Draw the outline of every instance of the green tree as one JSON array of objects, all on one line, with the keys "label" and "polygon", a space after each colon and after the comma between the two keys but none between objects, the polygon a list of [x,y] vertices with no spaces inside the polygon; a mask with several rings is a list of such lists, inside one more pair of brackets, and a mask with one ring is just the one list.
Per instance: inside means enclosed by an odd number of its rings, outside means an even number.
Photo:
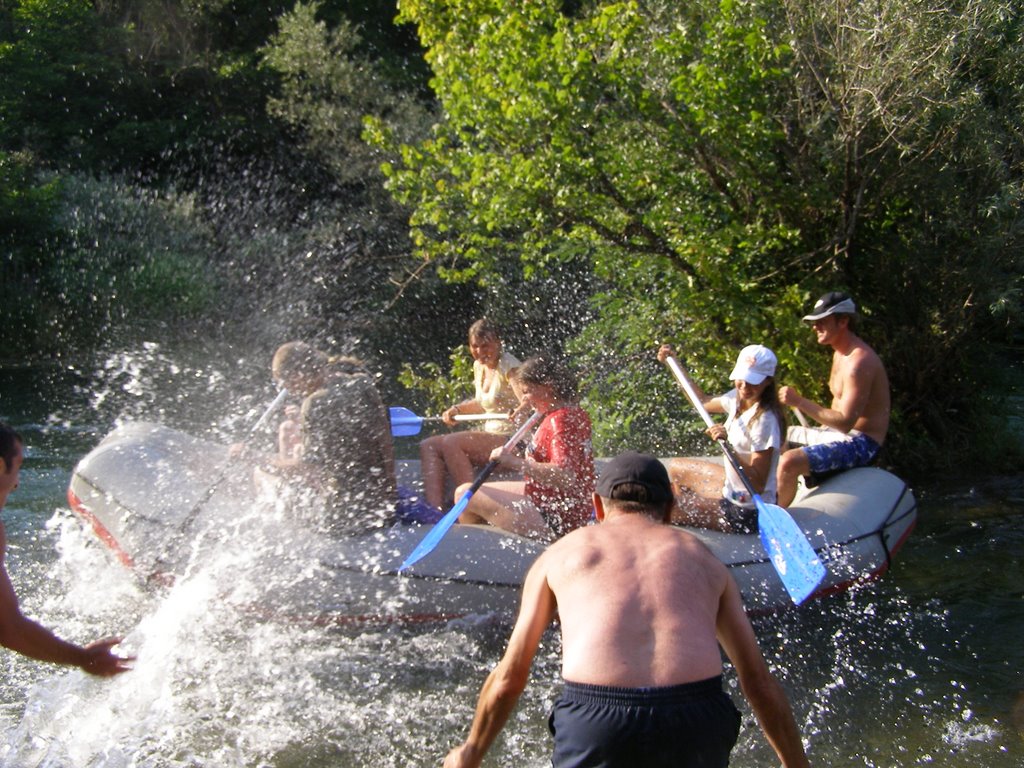
[{"label": "green tree", "polygon": [[[28,223],[33,236],[5,251],[0,299],[5,307],[4,323],[0,329],[0,345],[6,354],[22,356],[63,354],[116,336],[128,328],[134,333],[151,331],[165,325],[197,320],[213,308],[216,291],[215,275],[206,261],[211,246],[210,235],[194,214],[192,197],[171,192],[153,192],[113,179],[99,181],[85,175],[68,175],[58,182],[36,180],[18,196],[36,196],[37,211],[18,199],[17,221]],[[7,175],[0,174],[0,201],[8,201]],[[11,209],[4,204],[0,216]]]},{"label": "green tree", "polygon": [[[431,120],[430,103],[408,90],[406,77],[395,75],[396,65],[380,59],[378,46],[367,47],[357,27],[325,2],[301,2],[277,21],[277,31],[260,51],[264,69],[274,75],[278,85],[266,104],[267,113],[286,126],[305,156],[329,172],[333,195],[302,216],[309,223],[304,232],[292,232],[277,251],[292,254],[279,259],[291,265],[276,283],[291,303],[302,296],[307,316],[301,326],[304,335],[318,334],[340,339],[362,338],[354,353],[384,357],[395,367],[429,348],[431,354],[444,353],[464,337],[464,329],[455,334],[436,334],[447,313],[457,304],[475,311],[476,303],[463,288],[444,285],[434,278],[400,288],[410,249],[405,212],[385,191],[380,171],[381,151],[363,141],[364,120],[371,115],[410,142],[427,134]],[[267,260],[257,247],[251,263]]]},{"label": "green tree", "polygon": [[112,51],[116,43],[116,31],[105,28],[87,0],[18,0],[2,9],[6,24],[0,43],[0,108],[0,147],[10,150],[27,150],[42,158],[88,154],[93,146],[92,137],[108,129],[120,110],[114,97],[121,74]]},{"label": "green tree", "polygon": [[332,26],[318,18],[324,8],[321,2],[300,3],[278,20],[278,30],[262,50],[265,63],[280,79],[280,94],[267,99],[267,112],[300,132],[305,148],[329,167],[338,181],[344,184],[380,185],[379,154],[362,141],[363,121],[367,115],[374,115],[408,138],[423,136],[429,116],[427,109],[391,84],[376,61],[360,51],[362,39],[355,26],[343,17]]},{"label": "green tree", "polygon": [[722,384],[736,350],[746,342],[765,342],[778,351],[785,380],[821,397],[828,362],[798,319],[813,296],[831,287],[851,290],[865,311],[864,335],[879,348],[892,373],[902,455],[949,438],[954,423],[948,411],[969,404],[975,383],[969,364],[991,327],[992,306],[1015,306],[1020,277],[1020,132],[983,97],[1000,81],[1020,102],[1019,9],[998,0],[975,0],[955,9],[921,0],[891,3],[742,1],[585,3],[570,15],[557,0],[511,5],[484,0],[401,0],[401,18],[418,26],[444,118],[427,141],[402,144],[378,124],[371,138],[401,156],[385,168],[391,193],[412,208],[411,226],[417,257],[450,279],[487,282],[517,261],[526,276],[584,259],[607,288],[594,297],[598,315],[573,346],[590,373],[590,405],[597,413],[605,448],[668,434],[676,446],[686,429],[667,429],[661,408],[680,401],[652,359],[656,341],[676,340],[707,387]]},{"label": "green tree", "polygon": [[[130,171],[150,176],[169,167],[194,169],[197,156],[234,145],[236,154],[270,154],[281,135],[264,113],[264,102],[271,83],[258,67],[257,47],[265,42],[282,7],[269,4],[218,1],[157,3],[150,0],[93,3],[80,0],[14,0],[0,6],[0,99],[0,148],[31,151],[39,164],[50,168],[113,172]],[[201,157],[202,172],[215,165],[215,157]]]},{"label": "green tree", "polygon": [[38,253],[57,232],[53,221],[60,195],[60,184],[56,178],[41,179],[36,172],[31,157],[24,153],[7,153],[0,151],[0,256],[2,260],[3,288],[12,292],[11,296],[17,295],[17,286],[37,275],[42,267]]},{"label": "green tree", "polygon": [[61,186],[56,178],[41,179],[36,172],[30,157],[23,153],[10,154],[0,151],[0,303],[4,308],[4,320],[0,327],[0,342],[7,353],[26,349],[26,341],[35,339],[35,298],[37,287],[47,268],[45,256],[48,246],[59,238],[59,229],[55,222],[60,200]]}]

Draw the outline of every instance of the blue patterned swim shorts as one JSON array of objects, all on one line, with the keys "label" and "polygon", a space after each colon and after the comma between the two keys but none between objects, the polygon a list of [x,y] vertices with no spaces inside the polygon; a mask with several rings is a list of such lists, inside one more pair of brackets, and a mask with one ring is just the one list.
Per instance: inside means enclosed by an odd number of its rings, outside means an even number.
[{"label": "blue patterned swim shorts", "polygon": [[815,475],[833,471],[868,465],[874,460],[880,449],[880,445],[866,434],[857,433],[840,440],[805,446],[803,448],[808,458],[811,470]]}]

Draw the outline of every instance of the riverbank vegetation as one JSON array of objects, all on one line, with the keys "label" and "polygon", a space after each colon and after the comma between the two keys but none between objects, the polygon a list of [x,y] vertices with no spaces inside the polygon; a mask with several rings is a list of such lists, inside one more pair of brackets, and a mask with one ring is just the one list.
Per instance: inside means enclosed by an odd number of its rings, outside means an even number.
[{"label": "riverbank vegetation", "polygon": [[1019,446],[995,419],[1006,380],[991,377],[1020,346],[1024,150],[1024,11],[1007,0],[841,2],[758,0],[503,3],[469,0],[169,3],[15,0],[0,10],[0,203],[5,355],[60,354],[107,339],[187,326],[209,333],[234,324],[272,343],[297,335],[370,359],[399,397],[399,372],[418,408],[451,389],[448,353],[474,318],[485,313],[504,325],[515,352],[560,351],[579,365],[602,453],[629,445],[671,454],[697,450],[695,422],[653,354],[660,341],[675,342],[705,388],[723,387],[736,349],[749,342],[765,342],[779,354],[782,379],[821,399],[829,360],[799,319],[815,296],[833,288],[851,291],[862,309],[860,330],[886,360],[894,391],[894,421],[887,459],[905,472],[1019,459]]}]

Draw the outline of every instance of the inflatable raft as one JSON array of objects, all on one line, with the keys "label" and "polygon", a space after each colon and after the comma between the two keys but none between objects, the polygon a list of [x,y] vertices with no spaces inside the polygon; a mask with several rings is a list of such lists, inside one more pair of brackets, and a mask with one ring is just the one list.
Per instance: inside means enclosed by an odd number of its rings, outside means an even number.
[{"label": "inflatable raft", "polygon": [[[232,464],[224,446],[152,423],[139,422],[120,425],[76,465],[67,495],[72,508],[121,562],[146,579],[165,583],[189,574],[232,546],[247,555],[246,574],[288,575],[253,599],[253,609],[269,616],[330,624],[443,621],[468,616],[513,615],[525,572],[544,545],[488,526],[456,525],[427,557],[400,575],[397,568],[430,527],[404,523],[357,535],[333,536],[307,521],[251,501],[245,467]],[[803,529],[828,570],[814,597],[836,593],[883,575],[912,530],[917,517],[915,498],[903,480],[879,468],[860,468],[842,473],[809,490],[803,488],[789,511]],[[756,536],[687,529],[699,536],[732,571],[749,611],[762,612],[793,605]],[[401,462],[399,473],[403,483],[417,479],[419,462]]]}]

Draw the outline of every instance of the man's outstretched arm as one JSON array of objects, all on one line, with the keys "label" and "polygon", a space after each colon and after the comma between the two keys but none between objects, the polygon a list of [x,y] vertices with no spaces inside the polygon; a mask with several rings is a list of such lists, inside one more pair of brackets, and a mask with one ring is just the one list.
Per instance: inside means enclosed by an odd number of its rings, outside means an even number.
[{"label": "man's outstretched arm", "polygon": [[525,580],[520,611],[503,658],[489,675],[480,693],[472,726],[465,742],[451,751],[444,762],[444,768],[476,768],[507,721],[527,683],[529,672],[543,633],[554,617],[556,602],[547,582],[545,563],[546,559],[543,553],[531,568]]},{"label": "man's outstretched arm", "polygon": [[21,613],[16,595],[3,561],[3,551],[0,551],[0,645],[27,657],[40,661],[75,666],[91,674],[101,676],[112,676],[129,670],[133,657],[126,658],[117,656],[111,650],[121,639],[115,638],[101,640],[84,647],[63,640],[46,628]]},{"label": "man's outstretched arm", "polygon": [[742,690],[750,704],[767,739],[786,768],[808,768],[809,764],[789,701],[781,685],[768,668],[744,609],[738,589],[731,576],[720,604],[717,625],[719,641],[736,669]]}]

